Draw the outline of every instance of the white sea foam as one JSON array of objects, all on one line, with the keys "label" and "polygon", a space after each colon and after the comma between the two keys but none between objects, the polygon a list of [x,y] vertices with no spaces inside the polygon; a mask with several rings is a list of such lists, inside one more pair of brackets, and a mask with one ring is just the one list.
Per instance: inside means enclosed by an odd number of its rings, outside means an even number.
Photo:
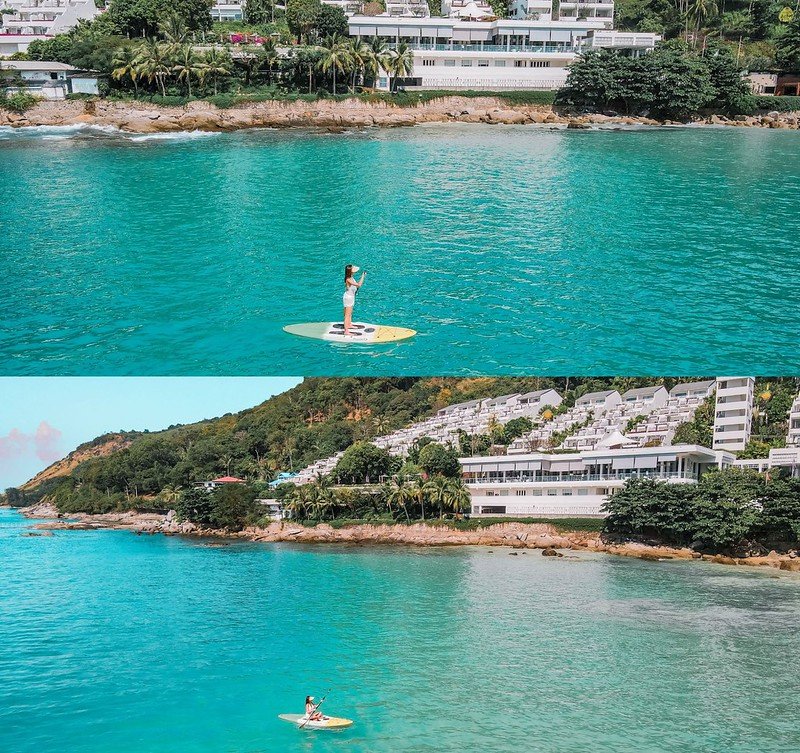
[{"label": "white sea foam", "polygon": [[49,125],[13,127],[9,126],[0,126],[0,140],[8,140],[16,138],[40,138],[44,140],[64,140],[77,137],[85,138],[95,136],[116,137],[135,142],[140,142],[154,140],[193,140],[218,135],[214,132],[200,131],[183,131],[149,134],[141,134],[124,131],[115,126],[91,124],[73,124],[69,125]]}]

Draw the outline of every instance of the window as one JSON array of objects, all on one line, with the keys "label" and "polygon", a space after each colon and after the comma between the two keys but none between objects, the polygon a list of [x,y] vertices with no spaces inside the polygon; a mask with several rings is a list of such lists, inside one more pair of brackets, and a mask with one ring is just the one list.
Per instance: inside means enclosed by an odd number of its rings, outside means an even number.
[{"label": "window", "polygon": [[482,506],[481,510],[482,514],[506,514],[506,506]]},{"label": "window", "polygon": [[581,496],[585,496],[588,495],[589,490],[585,488],[579,488],[577,491],[577,495]]},{"label": "window", "polygon": [[472,60],[470,59],[462,59],[461,62],[461,66],[464,67],[471,67],[472,65]]},{"label": "window", "polygon": [[558,496],[558,490],[556,489],[548,489],[547,492],[547,496]]},{"label": "window", "polygon": [[526,490],[516,490],[516,496],[526,496],[527,492]]},{"label": "window", "polygon": [[55,72],[50,72],[50,79],[53,80],[57,80],[58,78],[58,74]]},{"label": "window", "polygon": [[423,59],[422,63],[424,67],[425,66],[434,66],[435,64],[435,60],[433,59]]},{"label": "window", "polygon": [[477,64],[479,68],[480,67],[489,67],[489,61],[487,60],[478,60]]},{"label": "window", "polygon": [[447,67],[455,67],[457,62],[453,59],[445,59],[444,62],[444,66]]},{"label": "window", "polygon": [[497,67],[505,67],[506,65],[506,61],[504,60],[495,60],[494,62],[494,66]]}]

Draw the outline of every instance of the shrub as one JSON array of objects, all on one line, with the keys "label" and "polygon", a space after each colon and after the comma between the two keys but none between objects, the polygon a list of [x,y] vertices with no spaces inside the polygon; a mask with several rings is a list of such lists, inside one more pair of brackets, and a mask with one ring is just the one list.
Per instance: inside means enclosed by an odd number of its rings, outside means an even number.
[{"label": "shrub", "polygon": [[35,96],[26,92],[18,92],[0,100],[0,107],[14,113],[22,114],[37,104],[40,99]]}]

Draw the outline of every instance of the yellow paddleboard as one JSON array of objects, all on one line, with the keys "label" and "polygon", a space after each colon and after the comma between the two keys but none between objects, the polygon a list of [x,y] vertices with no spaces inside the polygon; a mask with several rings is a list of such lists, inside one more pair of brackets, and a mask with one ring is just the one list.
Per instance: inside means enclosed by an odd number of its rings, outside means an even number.
[{"label": "yellow paddleboard", "polygon": [[345,718],[329,717],[325,717],[319,720],[308,721],[306,715],[296,714],[280,714],[279,719],[296,724],[298,728],[309,729],[342,729],[353,725],[353,721]]},{"label": "yellow paddleboard", "polygon": [[350,343],[363,343],[374,344],[396,342],[410,338],[417,334],[415,330],[407,328],[357,322],[352,324],[350,335],[344,335],[344,326],[342,322],[315,322],[299,324],[288,325],[283,328],[286,332],[294,335],[333,342]]}]

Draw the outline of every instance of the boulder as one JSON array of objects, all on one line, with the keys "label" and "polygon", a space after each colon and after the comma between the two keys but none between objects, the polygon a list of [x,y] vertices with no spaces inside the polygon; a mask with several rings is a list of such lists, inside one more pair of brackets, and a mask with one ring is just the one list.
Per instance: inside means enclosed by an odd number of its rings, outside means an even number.
[{"label": "boulder", "polygon": [[563,557],[563,554],[559,552],[553,548],[546,548],[542,550],[542,556],[551,557]]},{"label": "boulder", "polygon": [[591,125],[588,123],[572,119],[567,124],[567,129],[590,129]]}]

